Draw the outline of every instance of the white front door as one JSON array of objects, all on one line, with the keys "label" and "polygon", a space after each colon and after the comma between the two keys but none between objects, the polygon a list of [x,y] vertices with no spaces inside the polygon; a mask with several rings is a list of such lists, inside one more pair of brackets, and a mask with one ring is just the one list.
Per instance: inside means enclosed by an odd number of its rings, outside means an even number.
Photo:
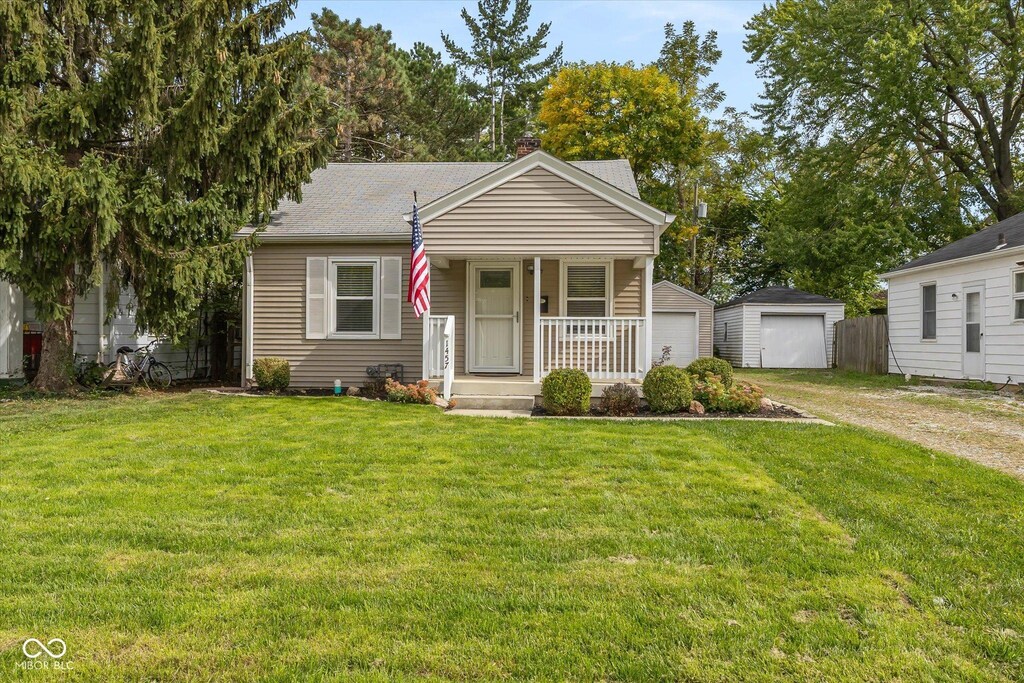
[{"label": "white front door", "polygon": [[965,377],[973,379],[985,379],[985,365],[984,324],[985,313],[984,306],[984,290],[982,286],[964,288],[963,319],[964,323],[963,334],[963,372]]},{"label": "white front door", "polygon": [[499,372],[520,373],[520,300],[520,262],[498,262],[492,263],[470,262],[469,267],[469,336],[467,344],[469,357],[468,368],[470,372]]}]

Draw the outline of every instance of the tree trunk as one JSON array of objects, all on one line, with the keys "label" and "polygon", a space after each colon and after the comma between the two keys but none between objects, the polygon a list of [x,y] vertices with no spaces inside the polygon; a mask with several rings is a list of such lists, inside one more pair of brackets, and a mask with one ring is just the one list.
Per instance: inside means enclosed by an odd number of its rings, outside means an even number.
[{"label": "tree trunk", "polygon": [[74,291],[69,282],[59,297],[60,304],[68,311],[63,319],[44,322],[40,361],[38,373],[32,383],[33,389],[45,393],[63,393],[69,391],[73,386],[74,357],[73,352],[73,317]]},{"label": "tree trunk", "polygon": [[228,371],[230,348],[230,340],[228,334],[229,322],[227,314],[219,310],[214,312],[210,324],[209,332],[210,338],[209,346],[210,350],[210,379],[218,381],[226,380]]}]

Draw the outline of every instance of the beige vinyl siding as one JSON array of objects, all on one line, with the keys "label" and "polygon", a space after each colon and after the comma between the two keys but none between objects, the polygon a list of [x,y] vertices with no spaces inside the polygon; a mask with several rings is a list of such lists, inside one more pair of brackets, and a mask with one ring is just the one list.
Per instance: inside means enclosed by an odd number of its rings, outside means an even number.
[{"label": "beige vinyl siding", "polygon": [[454,356],[456,373],[466,373],[466,342],[467,308],[466,290],[467,286],[467,264],[465,260],[451,260],[448,268],[442,269],[435,265],[431,266],[430,276],[431,288],[431,315],[455,315],[455,345]]},{"label": "beige vinyl siding", "polygon": [[497,187],[424,224],[424,239],[431,253],[462,255],[572,256],[577,255],[654,255],[657,228],[619,207],[543,169],[534,169]]},{"label": "beige vinyl siding", "polygon": [[[652,290],[653,311],[692,312],[698,313],[698,357],[709,357],[713,355],[713,330],[714,306],[710,303],[666,284],[655,283]],[[654,349],[656,356],[660,350]]]},{"label": "beige vinyl siding", "polygon": [[402,303],[402,340],[305,340],[305,270],[307,257],[364,257],[403,256],[403,283],[408,281],[408,246],[403,244],[358,244],[275,245],[265,244],[256,249],[253,255],[254,286],[253,291],[253,358],[275,356],[287,359],[292,367],[292,385],[298,387],[329,387],[338,378],[346,385],[361,385],[366,379],[366,367],[380,363],[403,363],[407,383],[422,378],[422,321],[414,316],[411,306]]}]

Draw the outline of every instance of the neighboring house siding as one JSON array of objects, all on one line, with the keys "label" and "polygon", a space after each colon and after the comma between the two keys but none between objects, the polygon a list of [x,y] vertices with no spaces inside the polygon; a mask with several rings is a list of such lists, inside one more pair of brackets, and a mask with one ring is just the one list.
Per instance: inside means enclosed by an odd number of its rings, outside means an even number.
[{"label": "neighboring house siding", "polygon": [[[963,378],[963,324],[964,288],[981,284],[985,289],[984,342],[986,380],[1002,383],[1010,376],[1017,383],[1024,382],[1024,322],[1011,322],[1011,276],[1022,256],[1011,254],[973,262],[941,264],[924,271],[890,277],[888,307],[891,372],[956,379]],[[936,283],[936,339],[931,341],[922,340],[921,286]]]},{"label": "neighboring house siding", "polygon": [[[735,306],[729,308],[716,310],[714,314],[714,346],[722,358],[728,361],[733,365],[739,367],[743,366],[743,306]],[[728,325],[728,340],[725,334]]]},{"label": "neighboring house siding", "polygon": [[403,244],[351,244],[279,245],[265,244],[256,249],[253,256],[253,358],[275,356],[287,359],[292,366],[292,385],[299,387],[329,387],[338,378],[346,385],[360,385],[367,379],[366,367],[382,363],[403,363],[407,383],[422,378],[422,321],[414,316],[411,305],[402,304],[402,338],[398,340],[376,340],[305,339],[305,302],[306,257],[356,257],[403,256],[402,283],[408,282],[408,246]]},{"label": "neighboring house siding", "polygon": [[509,181],[424,224],[424,238],[429,251],[436,254],[495,254],[528,256],[617,255],[654,255],[656,227],[621,208],[543,169],[535,169]]},{"label": "neighboring house siding", "polygon": [[[655,284],[652,291],[653,308],[655,312],[662,311],[694,312],[698,313],[698,356],[703,357],[709,357],[713,355],[713,333],[714,309],[713,305],[696,297],[669,286],[659,286]],[[654,356],[658,356],[660,349],[653,349]]]},{"label": "neighboring house siding", "polygon": [[19,289],[6,282],[0,281],[0,379],[21,376],[22,367],[22,297]]}]

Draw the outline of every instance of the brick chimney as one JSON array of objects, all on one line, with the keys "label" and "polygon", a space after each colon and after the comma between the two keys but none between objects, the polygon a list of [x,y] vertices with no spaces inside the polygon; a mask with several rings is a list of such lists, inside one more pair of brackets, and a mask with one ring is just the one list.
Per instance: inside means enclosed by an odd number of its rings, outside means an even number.
[{"label": "brick chimney", "polygon": [[526,135],[517,139],[516,158],[520,158],[540,149],[541,147],[541,143],[540,139],[527,133]]}]

